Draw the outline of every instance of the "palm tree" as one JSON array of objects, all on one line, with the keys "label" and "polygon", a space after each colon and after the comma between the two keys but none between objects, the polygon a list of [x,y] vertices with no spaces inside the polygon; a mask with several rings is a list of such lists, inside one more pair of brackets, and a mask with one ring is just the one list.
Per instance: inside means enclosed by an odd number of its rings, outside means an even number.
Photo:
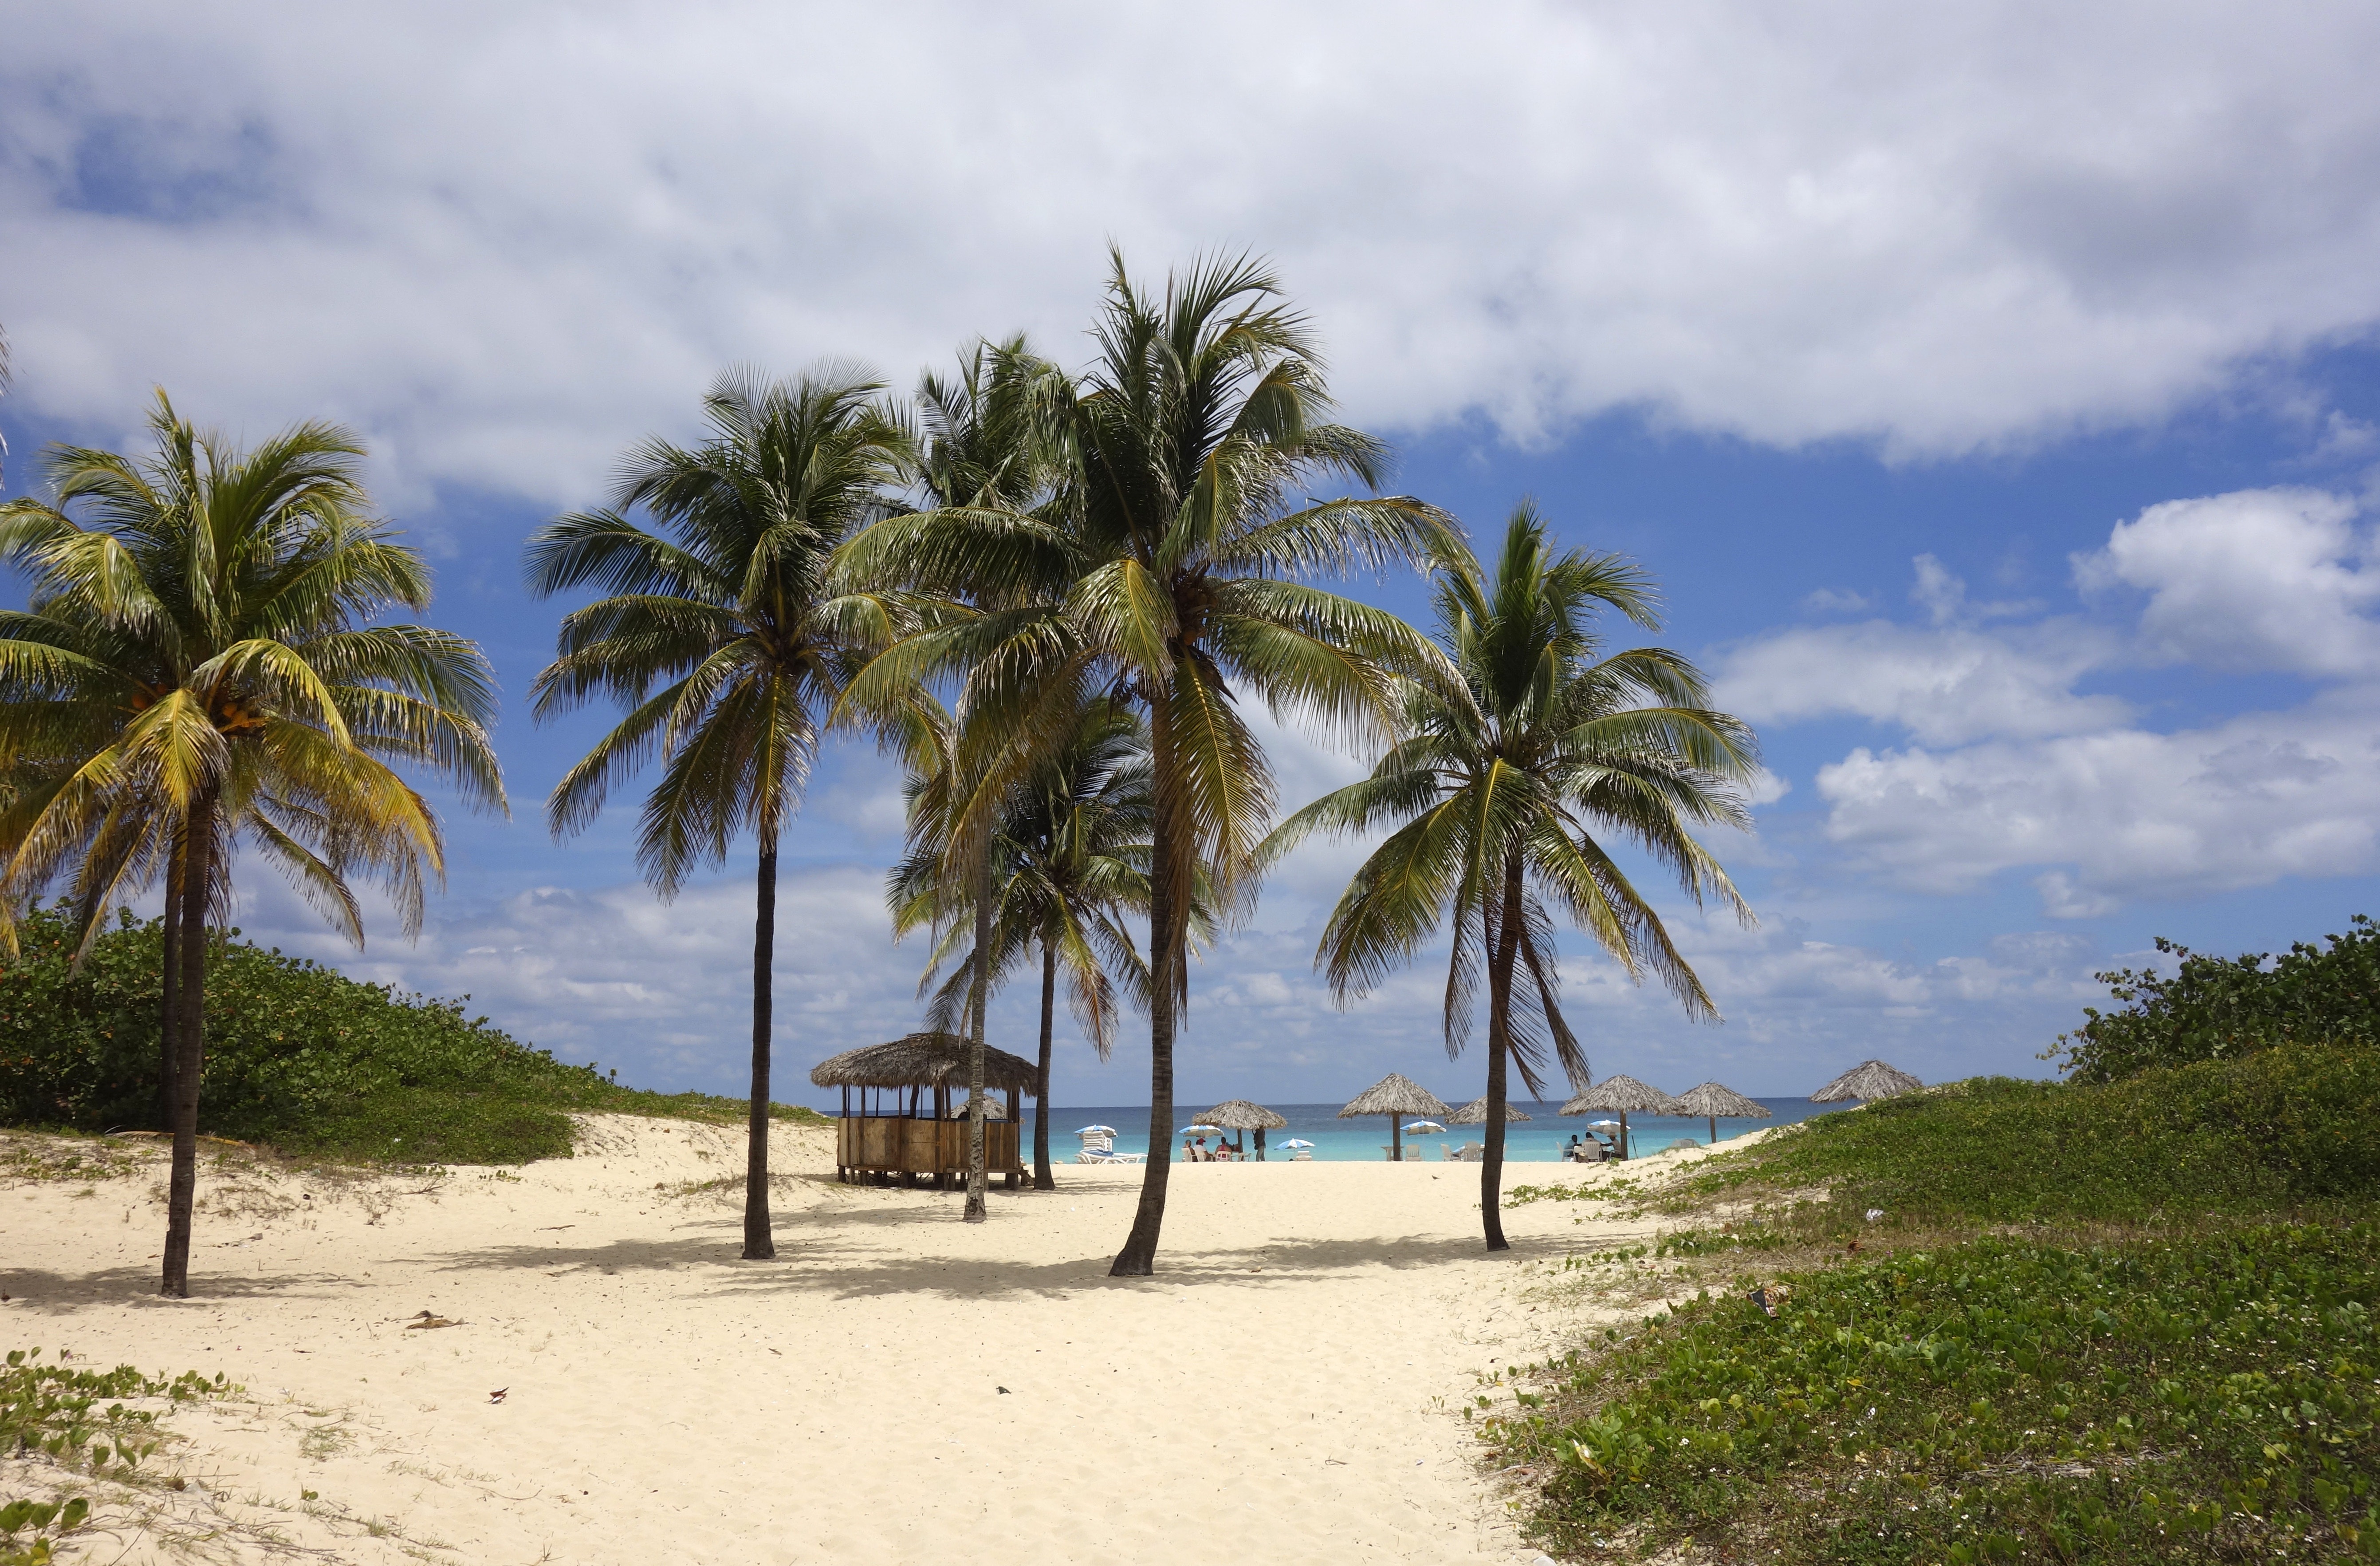
[{"label": "palm tree", "polygon": [[[664,899],[674,897],[698,865],[723,863],[734,838],[748,827],[759,842],[744,1258],[773,1257],[768,1178],[774,911],[780,835],[798,804],[832,709],[868,642],[904,629],[890,601],[832,596],[825,589],[825,563],[850,533],[887,510],[886,487],[905,479],[913,459],[914,440],[880,399],[882,385],[852,366],[829,363],[783,384],[739,372],[722,375],[704,397],[709,435],[691,449],[654,437],[627,453],[608,508],[558,517],[528,542],[528,583],[540,596],[597,585],[611,594],[563,618],[554,659],[532,685],[534,714],[545,722],[602,695],[627,713],[552,789],[548,821],[557,838],[589,826],[613,788],[658,756],[662,770],[642,807],[638,843],[639,867]],[[640,508],[659,527],[650,531],[630,518]]]},{"label": "palm tree", "polygon": [[[1741,721],[1710,708],[1703,675],[1684,657],[1655,647],[1605,653],[1594,619],[1608,608],[1648,628],[1658,625],[1656,592],[1643,572],[1616,556],[1553,552],[1543,519],[1525,503],[1512,517],[1492,581],[1467,551],[1445,563],[1434,593],[1439,633],[1458,678],[1407,683],[1406,739],[1390,750],[1366,779],[1318,800],[1284,822],[1266,846],[1268,862],[1318,827],[1347,834],[1395,827],[1358,871],[1328,922],[1317,958],[1342,1005],[1413,959],[1448,919],[1454,928],[1442,1024],[1450,1058],[1464,1047],[1483,965],[1489,995],[1488,1108],[1481,1204],[1488,1250],[1504,1250],[1500,1207],[1508,1059],[1534,1095],[1541,1094],[1548,1047],[1575,1085],[1588,1084],[1588,1061],[1560,1010],[1551,904],[1637,978],[1649,967],[1696,1018],[1717,1020],[1716,1008],[1654,910],[1599,839],[1616,836],[1672,870],[1695,905],[1713,894],[1751,922],[1750,909],[1691,827],[1747,822],[1739,790],[1757,771],[1755,740]],[[1529,977],[1524,998],[1514,1000],[1516,962]]]},{"label": "palm tree", "polygon": [[[955,891],[953,906],[972,911],[975,924],[964,1006],[943,1009],[945,1024],[964,1009],[968,1037],[968,1161],[964,1221],[983,1222],[989,1217],[985,1138],[984,1050],[991,973],[992,859],[999,815],[1021,753],[990,726],[975,723],[965,703],[953,718],[913,670],[873,680],[860,679],[846,693],[843,720],[867,723],[907,759],[912,783],[909,811],[913,846],[931,841],[936,858],[931,878]],[[924,436],[916,485],[929,513],[1031,514],[1050,504],[1058,451],[1050,411],[1066,392],[1063,377],[1015,336],[999,344],[981,337],[962,352],[954,379],[924,373],[916,398]],[[906,605],[913,623],[932,625],[1013,605],[998,583],[941,583],[938,592]]]},{"label": "palm tree", "polygon": [[419,928],[425,879],[443,876],[443,840],[431,809],[390,763],[444,775],[473,805],[503,810],[501,777],[485,731],[495,703],[488,665],[473,642],[421,625],[370,623],[391,608],[426,609],[431,587],[421,558],[370,515],[355,437],[326,423],[298,424],[243,454],[182,421],[161,391],[148,422],[156,450],[140,460],[92,448],[52,447],[42,462],[55,499],[0,507],[0,556],[32,577],[29,608],[0,615],[0,765],[13,788],[0,827],[7,860],[0,897],[13,907],[64,876],[79,894],[86,947],[114,901],[163,875],[168,888],[164,1051],[174,1145],[162,1291],[187,1296],[210,921],[229,908],[233,856],[243,842],[261,851],[358,947],[365,934],[349,879],[359,872],[389,888],[408,936]]},{"label": "palm tree", "polygon": [[977,963],[972,887],[958,887],[947,874],[949,817],[935,808],[940,794],[931,777],[911,779],[912,848],[887,879],[897,935],[930,925],[940,936],[919,988],[934,991],[933,1026],[948,1029],[979,984],[970,982],[980,966],[988,966],[993,989],[1038,956],[1041,980],[1034,1159],[1036,1190],[1054,1190],[1048,1143],[1055,1003],[1061,967],[1065,971],[1070,1008],[1102,1060],[1111,1053],[1118,1010],[1115,976],[1145,1005],[1148,973],[1125,923],[1126,913],[1146,913],[1150,796],[1145,730],[1135,716],[1113,703],[1096,701],[1085,708],[1073,740],[1008,791],[992,841],[989,964]]},{"label": "palm tree", "polygon": [[[1391,670],[1436,662],[1430,644],[1394,616],[1291,579],[1361,567],[1428,561],[1460,535],[1450,518],[1412,497],[1377,495],[1388,455],[1378,441],[1333,422],[1313,337],[1268,270],[1249,261],[1196,263],[1154,298],[1136,288],[1115,257],[1093,365],[1050,413],[1066,459],[1059,494],[1033,511],[987,503],[880,521],[845,551],[841,568],[856,581],[890,582],[992,606],[965,620],[928,630],[878,658],[860,683],[885,689],[964,669],[965,707],[1008,741],[1015,773],[1058,746],[1085,701],[1101,693],[1131,706],[1149,726],[1152,783],[1150,894],[1151,1149],[1171,1142],[1175,1029],[1185,998],[1189,892],[1202,868],[1221,901],[1245,896],[1275,793],[1266,756],[1235,705],[1243,693],[1260,696],[1277,714],[1357,739],[1392,732],[1397,717]],[[1111,1270],[1119,1277],[1153,1271],[1171,1162],[1151,1156],[1133,1229]],[[1308,485],[1344,478],[1375,493],[1313,502]]]}]

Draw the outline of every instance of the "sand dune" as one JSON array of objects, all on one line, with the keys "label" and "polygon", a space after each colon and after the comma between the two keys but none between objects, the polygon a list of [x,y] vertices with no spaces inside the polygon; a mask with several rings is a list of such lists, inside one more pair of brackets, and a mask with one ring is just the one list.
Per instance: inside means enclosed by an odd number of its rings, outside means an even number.
[{"label": "sand dune", "polygon": [[[1577,1322],[1534,1286],[1565,1253],[1604,1243],[1629,1226],[1580,1226],[1575,1205],[1540,1203],[1507,1214],[1515,1252],[1491,1259],[1478,1250],[1476,1169],[1464,1165],[1283,1164],[1176,1168],[1159,1278],[1119,1282],[1104,1271],[1129,1222],[1139,1172],[1064,1166],[1057,1193],[995,1193],[989,1224],[960,1224],[957,1196],[836,1185],[824,1132],[780,1130],[777,1262],[739,1261],[738,1136],[678,1121],[591,1119],[576,1159],[399,1180],[207,1172],[188,1303],[152,1295],[163,1215],[153,1170],[86,1187],[48,1181],[0,1190],[0,1336],[102,1365],[226,1373],[246,1393],[174,1417],[188,1443],[165,1456],[189,1482],[144,1523],[102,1508],[115,1532],[60,1559],[289,1559],[567,1563],[1181,1560],[1249,1553],[1339,1560],[1528,1561],[1456,1413],[1482,1374],[1542,1354]],[[410,1329],[424,1310],[459,1325]]]}]

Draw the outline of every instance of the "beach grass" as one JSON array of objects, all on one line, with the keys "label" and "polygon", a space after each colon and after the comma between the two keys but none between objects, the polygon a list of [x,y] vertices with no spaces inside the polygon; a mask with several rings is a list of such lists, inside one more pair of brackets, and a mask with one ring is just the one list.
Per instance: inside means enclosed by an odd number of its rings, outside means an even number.
[{"label": "beach grass", "polygon": [[1618,1259],[1640,1292],[1666,1287],[1673,1303],[1626,1331],[1609,1327],[1474,1410],[1500,1468],[1519,1476],[1535,1536],[1563,1556],[1864,1562],[2380,1560],[2371,1487],[2380,1469],[2380,1232],[2367,1217],[2380,1184],[2370,1111],[2380,1096],[2374,1051],[2294,1046],[2090,1087],[1991,1080],[1958,1083],[1795,1127],[1635,1198],[1701,1220]]}]

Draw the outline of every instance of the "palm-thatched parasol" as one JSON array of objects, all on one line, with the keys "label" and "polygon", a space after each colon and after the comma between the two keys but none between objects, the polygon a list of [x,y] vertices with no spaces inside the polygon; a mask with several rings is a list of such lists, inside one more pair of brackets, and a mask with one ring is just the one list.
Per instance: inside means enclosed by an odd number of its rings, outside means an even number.
[{"label": "palm-thatched parasol", "polygon": [[1925,1086],[1919,1079],[1876,1059],[1869,1059],[1837,1077],[1810,1096],[1813,1103],[1830,1103],[1851,1101],[1870,1102],[1917,1090]]},{"label": "palm-thatched parasol", "polygon": [[1772,1112],[1755,1101],[1715,1082],[1706,1082],[1678,1096],[1677,1102],[1686,1113],[1706,1115],[1711,1144],[1716,1146],[1716,1118],[1771,1119]]},{"label": "palm-thatched parasol", "polygon": [[1596,1111],[1619,1112],[1621,1157],[1629,1157],[1631,1150],[1627,1116],[1631,1111],[1668,1115],[1682,1114],[1676,1098],[1636,1079],[1623,1074],[1612,1076],[1579,1094],[1563,1106],[1560,1112],[1564,1118]]},{"label": "palm-thatched parasol", "polygon": [[1444,1119],[1453,1112],[1442,1100],[1400,1073],[1391,1073],[1343,1107],[1337,1118],[1385,1115],[1390,1118],[1392,1158],[1402,1162],[1402,1131],[1400,1118],[1408,1114]]},{"label": "palm-thatched parasol", "polygon": [[1266,1150],[1264,1133],[1269,1129],[1283,1129],[1289,1124],[1286,1119],[1264,1107],[1246,1100],[1232,1100],[1217,1106],[1204,1117],[1206,1120],[1227,1129],[1253,1132],[1254,1148],[1258,1160],[1263,1160]]},{"label": "palm-thatched parasol", "polygon": [[[1486,1124],[1488,1119],[1488,1098],[1482,1097],[1457,1110],[1448,1117],[1450,1123],[1462,1124]],[[1507,1123],[1529,1120],[1533,1118],[1507,1102],[1503,1118]]]}]

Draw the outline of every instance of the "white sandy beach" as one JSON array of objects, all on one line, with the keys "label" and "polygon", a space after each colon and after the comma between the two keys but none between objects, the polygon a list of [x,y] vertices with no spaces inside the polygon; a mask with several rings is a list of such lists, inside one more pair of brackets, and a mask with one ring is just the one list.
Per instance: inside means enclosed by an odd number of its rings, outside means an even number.
[{"label": "white sandy beach", "polygon": [[[1062,1166],[1057,1193],[993,1193],[990,1222],[963,1225],[956,1195],[836,1185],[824,1132],[779,1131],[776,1262],[739,1261],[740,1193],[683,1187],[741,1170],[740,1133],[678,1122],[602,1117],[572,1160],[346,1184],[314,1176],[225,1176],[205,1168],[188,1303],[153,1294],[164,1207],[157,1176],[0,1189],[0,1338],[92,1365],[225,1374],[246,1392],[172,1417],[187,1442],[158,1458],[189,1481],[156,1520],[183,1553],[135,1534],[125,1512],[61,1560],[288,1560],[500,1562],[1094,1561],[1219,1559],[1527,1562],[1458,1412],[1482,1375],[1544,1355],[1583,1321],[1535,1296],[1549,1265],[1650,1225],[1578,1223],[1579,1204],[1538,1203],[1506,1213],[1510,1255],[1481,1253],[1475,1166],[1326,1163],[1176,1167],[1158,1278],[1114,1281],[1105,1270],[1129,1223],[1140,1171]],[[1506,1180],[1571,1179],[1591,1171],[1524,1164]],[[409,1330],[423,1310],[459,1325]],[[1638,1177],[1693,1154],[1626,1165]]]}]

